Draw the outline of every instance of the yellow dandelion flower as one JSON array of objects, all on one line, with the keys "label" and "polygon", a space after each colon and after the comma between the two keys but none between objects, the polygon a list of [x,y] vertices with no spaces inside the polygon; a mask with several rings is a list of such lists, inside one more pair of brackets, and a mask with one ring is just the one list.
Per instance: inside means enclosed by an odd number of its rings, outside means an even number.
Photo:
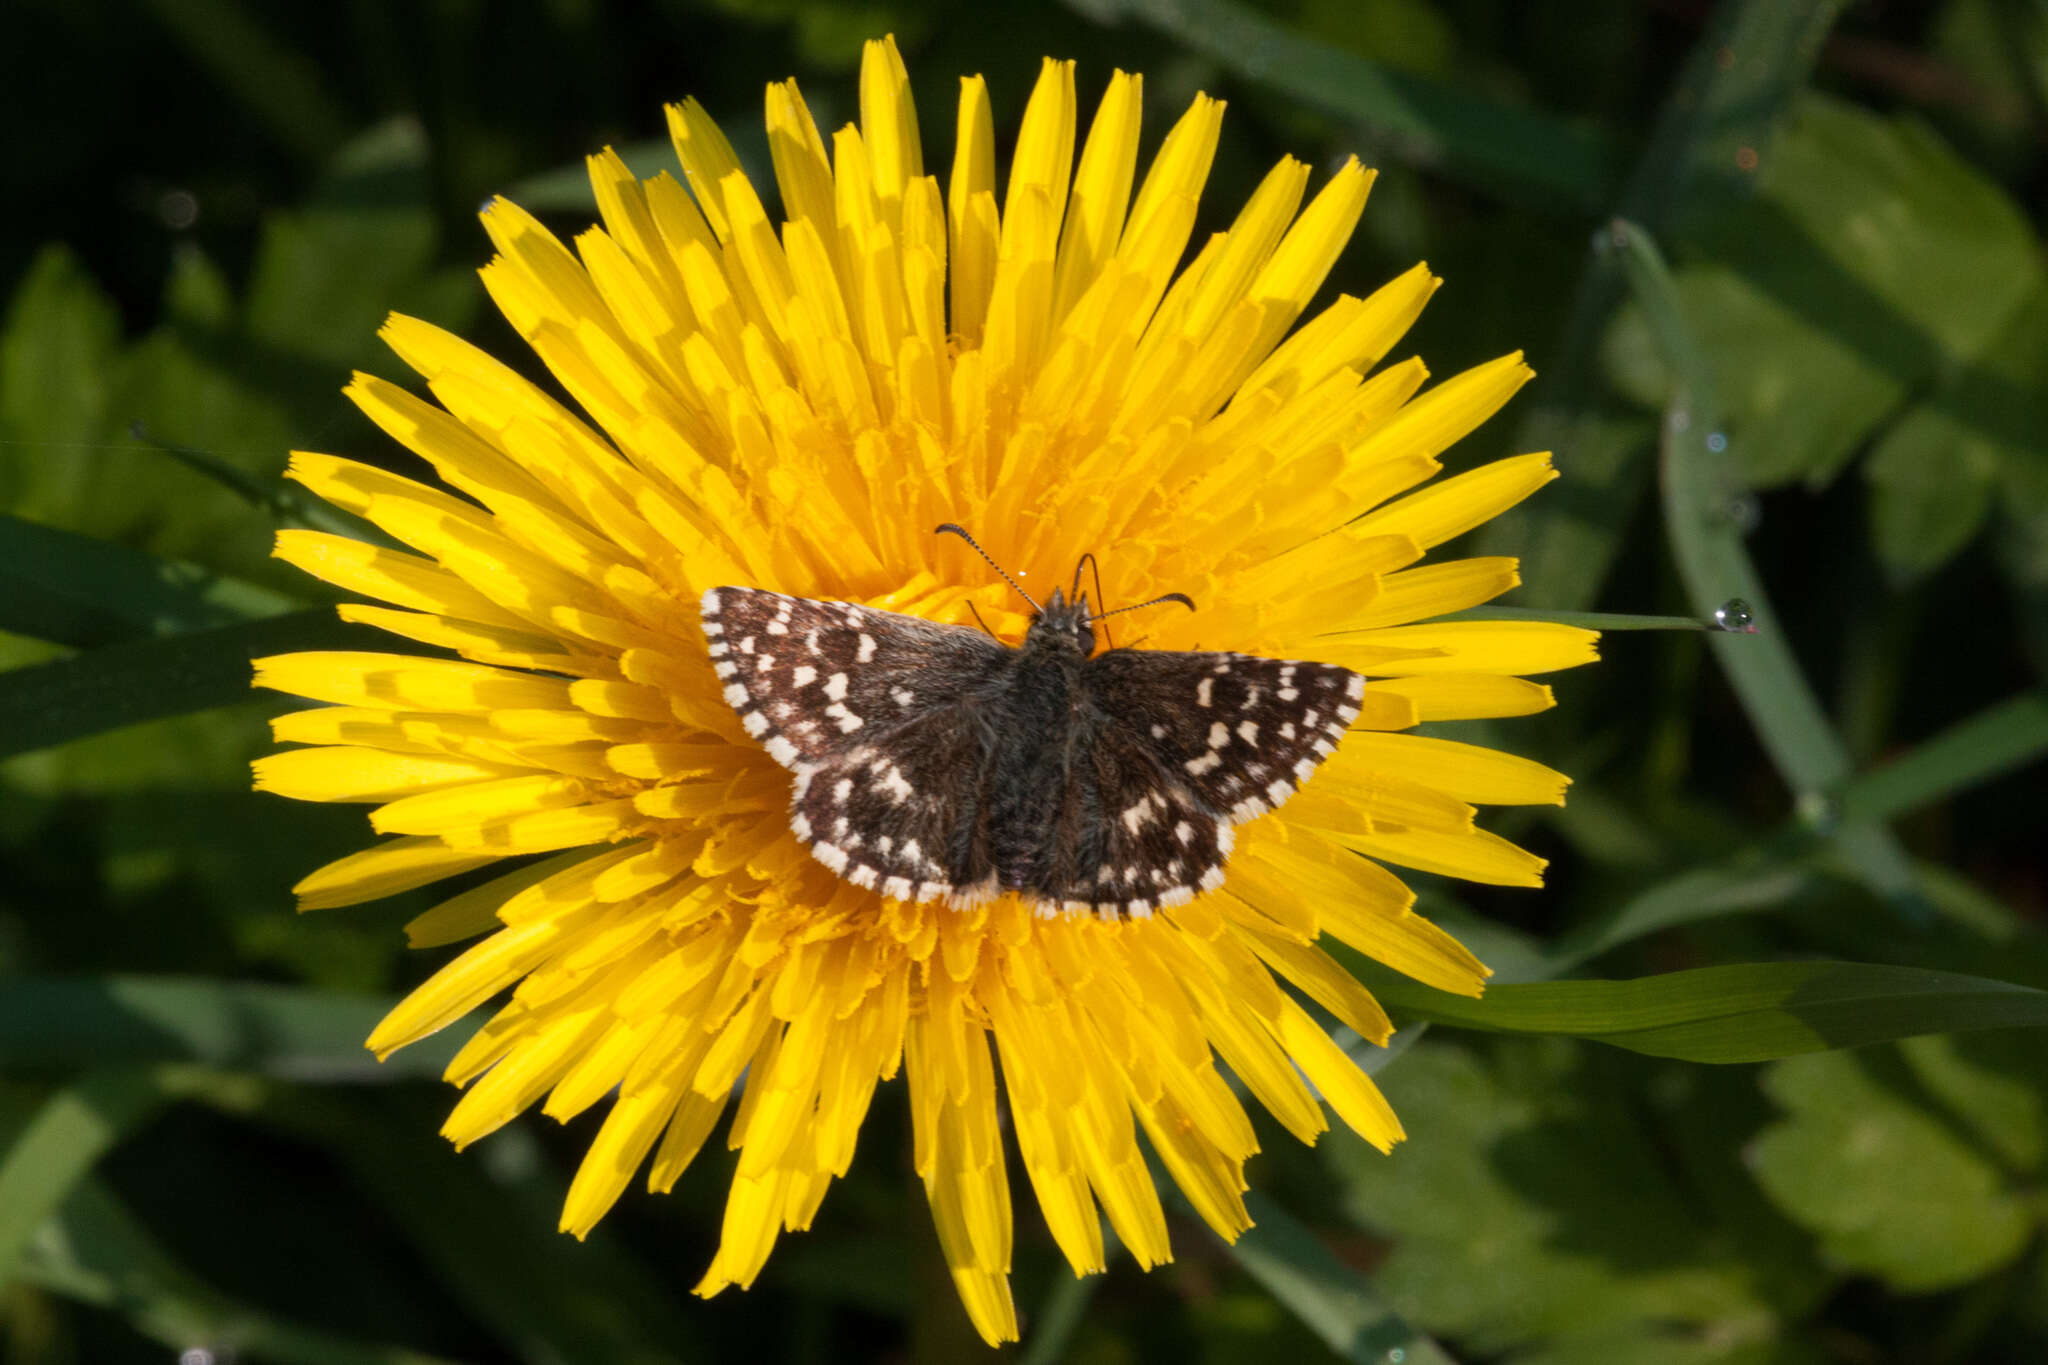
[{"label": "yellow dandelion flower", "polygon": [[[1424,721],[1531,714],[1552,704],[1534,675],[1591,661],[1593,633],[1544,622],[1427,621],[1515,586],[1513,559],[1418,560],[1554,477],[1546,454],[1508,458],[1426,487],[1442,451],[1498,409],[1531,373],[1513,354],[1427,387],[1419,359],[1377,368],[1439,283],[1423,266],[1294,327],[1361,215],[1373,174],[1350,162],[1308,198],[1309,168],[1289,158],[1183,266],[1224,108],[1198,96],[1139,176],[1140,78],[1116,72],[1081,142],[1073,64],[1045,61],[1001,188],[985,85],[963,81],[951,172],[929,175],[899,53],[886,39],[866,48],[859,122],[823,139],[792,81],[767,88],[768,137],[786,221],[776,226],[722,134],[694,101],[667,111],[687,181],[637,178],[609,151],[588,161],[602,220],[566,245],[512,203],[491,205],[485,286],[570,401],[429,324],[395,315],[383,335],[439,402],[360,374],[347,392],[382,429],[430,463],[454,494],[330,455],[295,453],[292,476],[410,548],[397,551],[308,530],[282,532],[277,555],[378,605],[344,605],[341,615],[460,656],[316,652],[259,660],[257,683],[326,704],[274,723],[290,749],[257,762],[258,786],[297,799],[368,802],[383,843],[314,872],[296,888],[303,909],[357,904],[511,859],[510,870],[429,910],[408,928],[419,947],[481,937],[393,1010],[368,1043],[385,1055],[510,992],[447,1069],[463,1093],[443,1131],[466,1146],[536,1104],[560,1121],[612,1100],[569,1192],[561,1226],[582,1236],[644,1166],[656,1192],[678,1180],[737,1096],[726,1145],[738,1153],[719,1249],[697,1291],[751,1283],[783,1230],[803,1230],[849,1162],[878,1082],[906,1073],[920,1173],[959,1294],[987,1340],[1013,1339],[1011,1187],[999,1103],[1051,1235],[1078,1274],[1103,1268],[1102,1213],[1141,1266],[1171,1255],[1139,1134],[1217,1233],[1238,1236],[1254,1129],[1224,1070],[1304,1142],[1337,1117],[1382,1150],[1403,1136],[1396,1116],[1302,1001],[1381,1043],[1392,1030],[1375,1001],[1317,943],[1325,934],[1439,989],[1478,995],[1487,968],[1425,918],[1385,863],[1496,884],[1536,886],[1543,862],[1474,825],[1474,804],[1561,802],[1566,778],[1524,758],[1402,732]],[[1342,741],[1284,807],[1240,823],[1221,887],[1139,918],[1041,914],[1015,893],[966,908],[858,887],[815,860],[792,828],[792,779],[729,705],[702,627],[706,591],[746,587],[989,628],[1015,642],[1031,624],[1022,602],[939,522],[962,522],[1025,583],[1062,581],[1093,550],[1109,602],[1189,593],[1202,609],[1145,617],[1145,649],[1207,649],[1341,666],[1367,678]]]}]

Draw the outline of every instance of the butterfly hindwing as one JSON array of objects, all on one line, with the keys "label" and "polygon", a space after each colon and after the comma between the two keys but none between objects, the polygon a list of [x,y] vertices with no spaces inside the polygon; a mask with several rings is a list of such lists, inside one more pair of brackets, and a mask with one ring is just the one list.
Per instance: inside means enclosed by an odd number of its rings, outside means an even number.
[{"label": "butterfly hindwing", "polygon": [[818,860],[848,880],[899,900],[944,899],[957,906],[970,906],[994,896],[997,886],[989,851],[983,775],[987,768],[987,740],[970,701],[934,710],[799,770],[793,794],[792,827]]},{"label": "butterfly hindwing", "polygon": [[964,905],[991,896],[994,888],[978,806],[987,745],[982,687],[1012,651],[975,631],[847,603],[794,598],[754,589],[724,587],[704,595],[704,622],[714,667],[747,732],[797,775],[792,797],[791,827],[818,860],[845,879],[904,901],[945,898]]},{"label": "butterfly hindwing", "polygon": [[1196,894],[1221,884],[1223,866],[1233,842],[1229,827],[1185,780],[1160,764],[1151,746],[1118,719],[1094,727],[1093,739],[1069,770],[1060,816],[1053,831],[1040,893],[1042,908],[1070,914],[1092,910],[1106,918],[1145,915],[1157,908],[1184,904]]},{"label": "butterfly hindwing", "polygon": [[1145,749],[1172,780],[1183,784],[1227,826],[1251,819],[1283,803],[1337,746],[1360,710],[1363,676],[1333,665],[1269,659],[1245,654],[1111,650],[1089,660],[1082,671],[1091,699],[1133,747]]}]

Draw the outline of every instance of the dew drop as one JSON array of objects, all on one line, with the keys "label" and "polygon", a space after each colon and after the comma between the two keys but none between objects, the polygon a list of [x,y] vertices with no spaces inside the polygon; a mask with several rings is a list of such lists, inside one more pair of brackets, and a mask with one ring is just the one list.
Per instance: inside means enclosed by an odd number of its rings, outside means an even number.
[{"label": "dew drop", "polygon": [[1740,493],[1727,498],[1721,509],[1722,518],[1742,535],[1747,535],[1755,530],[1761,521],[1761,502],[1751,493]]},{"label": "dew drop", "polygon": [[1714,453],[1722,453],[1726,451],[1728,443],[1725,433],[1716,431],[1709,434],[1705,440],[1706,449]]},{"label": "dew drop", "polygon": [[183,231],[191,228],[198,222],[200,215],[200,202],[192,192],[182,189],[172,189],[160,196],[157,207],[159,216],[165,226],[175,231]]},{"label": "dew drop", "polygon": [[1757,629],[1753,610],[1747,602],[1739,598],[1730,598],[1712,612],[1714,629],[1731,633],[1755,634]]},{"label": "dew drop", "polygon": [[1389,1349],[1386,1354],[1386,1358],[1390,1365],[1402,1365],[1406,1358],[1406,1354],[1403,1348],[1395,1347]]},{"label": "dew drop", "polygon": [[1667,420],[1667,425],[1672,432],[1682,432],[1688,429],[1690,425],[1690,413],[1685,409],[1679,408],[1671,411]]}]

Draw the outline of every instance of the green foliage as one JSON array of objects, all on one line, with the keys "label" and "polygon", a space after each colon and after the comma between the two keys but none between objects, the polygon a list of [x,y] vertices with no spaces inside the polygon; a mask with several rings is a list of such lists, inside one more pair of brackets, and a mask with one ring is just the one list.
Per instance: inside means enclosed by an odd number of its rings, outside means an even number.
[{"label": "green foliage", "polygon": [[[1963,1284],[2007,1264],[2019,1255],[2040,1216],[1993,1153],[1982,1150],[1983,1136],[1916,1089],[1912,1075],[1882,1054],[1823,1054],[1777,1063],[1763,1077],[1764,1090],[1787,1114],[1765,1128],[1750,1151],[1758,1182],[1787,1216],[1813,1231],[1824,1254],[1840,1266],[1880,1277],[1904,1292],[1923,1292]],[[1935,1069],[1950,1092],[1975,1097],[1990,1087],[1985,1075],[1937,1052]],[[2016,1123],[2039,1115],[2023,1113],[2003,1116]]]},{"label": "green foliage", "polygon": [[[690,1297],[717,1233],[728,1168],[714,1151],[665,1199],[631,1194],[586,1243],[553,1233],[569,1170],[600,1119],[523,1120],[459,1156],[433,1133],[451,1097],[437,1079],[466,1025],[377,1064],[360,1043],[392,998],[446,955],[405,953],[401,928],[431,897],[295,918],[289,883],[365,840],[359,813],[286,804],[246,789],[277,700],[247,694],[255,653],[357,643],[316,588],[268,558],[274,529],[330,515],[278,477],[293,446],[415,467],[338,396],[351,367],[405,378],[373,335],[394,308],[427,318],[528,366],[476,283],[478,202],[501,190],[573,233],[593,210],[581,155],[611,142],[643,173],[674,165],[658,106],[697,93],[761,172],[760,83],[794,71],[827,131],[855,117],[859,41],[894,29],[921,100],[927,165],[944,167],[957,75],[987,72],[1005,149],[1039,52],[1078,58],[1084,102],[1114,66],[1147,73],[1147,149],[1196,88],[1232,102],[1203,220],[1217,227],[1276,157],[1362,155],[1383,174],[1334,287],[1362,294],[1424,254],[1448,283],[1411,340],[1439,375],[1521,344],[1542,377],[1505,420],[1452,453],[1460,468],[1511,449],[1555,449],[1561,482],[1475,537],[1478,552],[1521,554],[1525,589],[1499,613],[1588,614],[1609,630],[1599,669],[1557,677],[1558,711],[1440,732],[1537,755],[1574,775],[1570,806],[1486,817],[1553,863],[1541,895],[1423,884],[1423,905],[1499,970],[1483,1001],[1447,996],[1355,962],[1404,1027],[1386,1053],[1352,1039],[1411,1134],[1389,1159],[1340,1134],[1312,1152],[1263,1131],[1251,1234],[1227,1249],[1175,1211],[1176,1266],[1074,1282],[1020,1192],[1016,1272],[1030,1364],[1297,1359],[1712,1365],[2048,1356],[2048,1072],[2040,769],[2048,735],[2048,291],[2039,190],[2048,157],[2048,9],[2002,0],[1881,8],[1818,0],[1524,7],[1501,0],[1047,0],[983,10],[919,0],[736,0],[651,6],[264,8],[232,0],[154,0],[80,22],[37,4],[17,15],[6,74],[51,114],[13,136],[0,303],[0,1334],[24,1363],[148,1361],[198,1345],[259,1362],[958,1360],[971,1354],[914,1182],[900,1094],[884,1089],[851,1174],[747,1296]],[[1750,602],[1758,635],[1698,628],[1731,597]]]}]

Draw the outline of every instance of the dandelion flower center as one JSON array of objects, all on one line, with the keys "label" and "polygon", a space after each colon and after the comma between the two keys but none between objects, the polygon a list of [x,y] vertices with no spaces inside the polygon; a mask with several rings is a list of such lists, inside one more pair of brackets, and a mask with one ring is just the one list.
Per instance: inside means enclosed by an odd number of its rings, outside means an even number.
[{"label": "dandelion flower center", "polygon": [[[698,1292],[751,1283],[782,1232],[805,1228],[854,1150],[879,1082],[906,1076],[920,1175],[966,1311],[990,1342],[1014,1338],[1010,1161],[1020,1160],[1050,1234],[1078,1274],[1103,1268],[1102,1216],[1142,1266],[1171,1256],[1145,1146],[1225,1238],[1245,1230],[1243,1163],[1257,1148],[1237,1084],[1305,1142],[1339,1119],[1383,1150],[1403,1135],[1380,1093],[1326,1032],[1326,1017],[1382,1043],[1392,1030],[1378,1004],[1319,945],[1325,934],[1435,987],[1477,995],[1487,969],[1425,918],[1386,863],[1504,885],[1537,885],[1542,862],[1474,825],[1475,804],[1561,802],[1567,779],[1524,758],[1406,732],[1422,721],[1524,715],[1552,704],[1534,675],[1592,660],[1592,633],[1546,622],[1429,621],[1514,587],[1512,559],[1420,560],[1553,478],[1547,455],[1515,456],[1433,483],[1441,452],[1499,408],[1530,373],[1514,354],[1427,387],[1419,359],[1381,365],[1438,284],[1424,266],[1301,320],[1363,209],[1372,174],[1349,162],[1310,196],[1308,168],[1283,160],[1226,230],[1188,251],[1223,105],[1198,97],[1139,175],[1140,78],[1116,72],[1082,138],[1072,63],[1045,62],[999,194],[986,87],[963,81],[951,171],[930,175],[896,46],[868,45],[858,124],[823,140],[792,81],[768,87],[767,126],[784,221],[774,224],[722,134],[694,102],[668,111],[687,182],[636,179],[610,151],[589,160],[601,221],[565,244],[512,203],[491,205],[486,289],[560,385],[551,392],[428,323],[393,316],[383,334],[435,401],[363,374],[346,391],[381,428],[431,464],[447,490],[329,455],[294,453],[292,475],[406,547],[392,550],[310,530],[280,533],[278,556],[374,602],[340,610],[436,652],[293,654],[258,661],[258,684],[324,703],[275,722],[289,749],[257,762],[258,786],[300,799],[367,802],[383,842],[314,872],[297,887],[302,909],[348,906],[488,867],[496,873],[408,926],[419,947],[472,942],[384,1020],[369,1042],[382,1055],[497,1001],[447,1071],[464,1090],[443,1131],[464,1146],[535,1106],[565,1122],[609,1100],[563,1210],[562,1227],[583,1235],[641,1171],[657,1192],[678,1180],[723,1119],[735,1162],[720,1247]],[[1203,610],[1147,618],[1145,651],[1230,651],[1358,675],[1342,741],[1285,807],[1241,823],[1221,883],[1139,920],[1037,915],[1014,893],[965,906],[853,884],[812,858],[792,825],[793,776],[730,703],[705,634],[704,594],[727,586],[991,630],[1015,644],[1030,625],[1015,596],[938,523],[963,522],[1025,585],[1054,583],[1094,551],[1107,602],[1188,593]]]}]

